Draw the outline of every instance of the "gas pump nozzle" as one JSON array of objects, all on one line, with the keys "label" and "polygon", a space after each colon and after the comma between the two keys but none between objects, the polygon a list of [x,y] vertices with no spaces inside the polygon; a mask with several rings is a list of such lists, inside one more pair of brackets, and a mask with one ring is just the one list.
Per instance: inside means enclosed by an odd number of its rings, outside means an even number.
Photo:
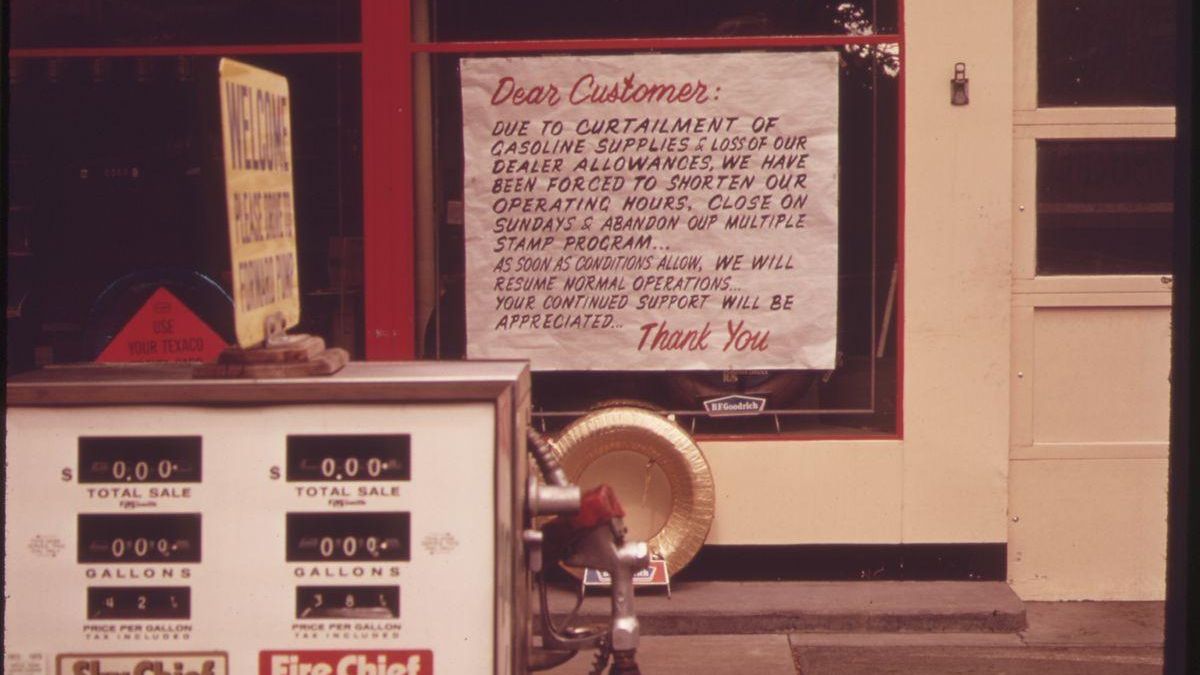
[{"label": "gas pump nozzle", "polygon": [[[532,516],[558,514],[540,530],[526,531],[526,541],[530,546],[530,564],[537,576],[541,603],[542,655],[531,659],[533,669],[549,668],[566,661],[580,648],[597,648],[601,650],[593,673],[601,671],[611,651],[614,660],[608,675],[639,675],[635,657],[640,631],[634,608],[633,575],[649,564],[648,543],[626,541],[625,513],[611,487],[602,484],[579,497],[579,487],[568,483],[545,439],[531,429],[529,446],[548,485],[530,485],[529,507]],[[612,581],[611,625],[589,629],[559,628],[551,621],[542,569],[561,560],[569,566],[589,568],[608,572]],[[577,603],[568,624],[580,607]],[[573,508],[568,493],[573,490]]]},{"label": "gas pump nozzle", "polygon": [[[597,569],[607,572],[612,580],[612,596],[610,646],[614,653],[636,651],[639,638],[639,624],[633,606],[634,595],[633,578],[635,573],[649,565],[649,552],[647,542],[631,542],[626,540],[627,530],[623,523],[624,511],[609,485],[600,485],[583,496],[583,506],[579,514],[570,519],[569,525],[579,534],[567,543],[562,560],[569,566]],[[547,551],[551,550],[549,525],[547,527]]]}]

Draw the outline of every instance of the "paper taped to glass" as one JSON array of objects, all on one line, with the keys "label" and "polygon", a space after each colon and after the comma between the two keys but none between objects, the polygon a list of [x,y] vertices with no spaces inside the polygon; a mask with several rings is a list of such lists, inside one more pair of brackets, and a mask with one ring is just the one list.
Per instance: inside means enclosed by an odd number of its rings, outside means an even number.
[{"label": "paper taped to glass", "polygon": [[529,358],[535,370],[833,369],[836,349],[838,250],[838,55],[832,51],[803,53],[661,54],[463,59],[461,63],[465,167],[464,183],[467,353],[470,358]]}]

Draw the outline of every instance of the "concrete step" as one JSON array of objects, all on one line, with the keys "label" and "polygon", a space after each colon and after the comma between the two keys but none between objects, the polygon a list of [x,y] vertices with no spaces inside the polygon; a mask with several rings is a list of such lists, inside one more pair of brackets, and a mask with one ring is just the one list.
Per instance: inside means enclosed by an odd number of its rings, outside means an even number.
[{"label": "concrete step", "polygon": [[[701,673],[773,675],[1003,675],[1151,675],[1162,672],[1164,611],[1162,602],[1026,602],[1028,626],[1021,632],[817,632],[759,635],[650,635],[642,637],[636,657],[643,673],[655,675],[695,675]],[[553,675],[587,675],[594,655],[590,651],[549,672]]]},{"label": "concrete step", "polygon": [[[1027,627],[1025,605],[1004,582],[958,582],[874,581],[829,582],[708,582],[675,583],[669,598],[664,590],[639,588],[635,607],[644,635],[725,635],[805,632],[865,632],[1014,633]],[[608,619],[610,601],[606,590],[591,589],[584,600],[578,624],[602,623]],[[574,607],[575,589],[553,588],[550,593],[550,611],[559,621]]]}]

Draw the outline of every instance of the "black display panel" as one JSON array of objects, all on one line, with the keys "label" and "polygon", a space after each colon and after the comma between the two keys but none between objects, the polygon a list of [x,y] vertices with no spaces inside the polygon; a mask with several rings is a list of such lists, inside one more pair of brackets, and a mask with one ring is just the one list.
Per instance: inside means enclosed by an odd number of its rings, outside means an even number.
[{"label": "black display panel", "polygon": [[345,562],[406,561],[410,559],[410,514],[406,512],[354,512],[350,513],[288,513],[286,517],[286,561],[291,562]]},{"label": "black display panel", "polygon": [[189,483],[201,481],[202,438],[198,436],[146,436],[142,437],[79,437],[78,442],[78,479],[80,484],[111,483]]},{"label": "black display panel", "polygon": [[150,620],[191,619],[190,587],[177,586],[175,587],[87,587],[87,620]]},{"label": "black display panel", "polygon": [[296,619],[341,618],[380,619],[398,618],[400,590],[398,586],[298,586],[296,590]]},{"label": "black display panel", "polygon": [[177,514],[78,514],[78,563],[115,564],[162,563],[169,564],[198,563],[201,559],[201,515],[197,513]]},{"label": "black display panel", "polygon": [[385,435],[288,435],[287,440],[287,480],[316,482],[337,481],[410,481],[410,436],[406,434]]}]

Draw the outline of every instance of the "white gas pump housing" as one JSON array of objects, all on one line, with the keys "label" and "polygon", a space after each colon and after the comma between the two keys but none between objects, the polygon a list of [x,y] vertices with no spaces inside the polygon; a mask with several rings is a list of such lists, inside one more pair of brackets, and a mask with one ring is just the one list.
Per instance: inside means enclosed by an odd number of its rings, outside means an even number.
[{"label": "white gas pump housing", "polygon": [[106,672],[256,673],[503,674],[525,672],[530,633],[529,578],[522,539],[528,465],[524,440],[529,417],[529,373],[524,362],[352,363],[332,377],[279,380],[196,380],[185,366],[59,368],[10,379],[7,420],[5,607],[6,672],[91,674]]}]

